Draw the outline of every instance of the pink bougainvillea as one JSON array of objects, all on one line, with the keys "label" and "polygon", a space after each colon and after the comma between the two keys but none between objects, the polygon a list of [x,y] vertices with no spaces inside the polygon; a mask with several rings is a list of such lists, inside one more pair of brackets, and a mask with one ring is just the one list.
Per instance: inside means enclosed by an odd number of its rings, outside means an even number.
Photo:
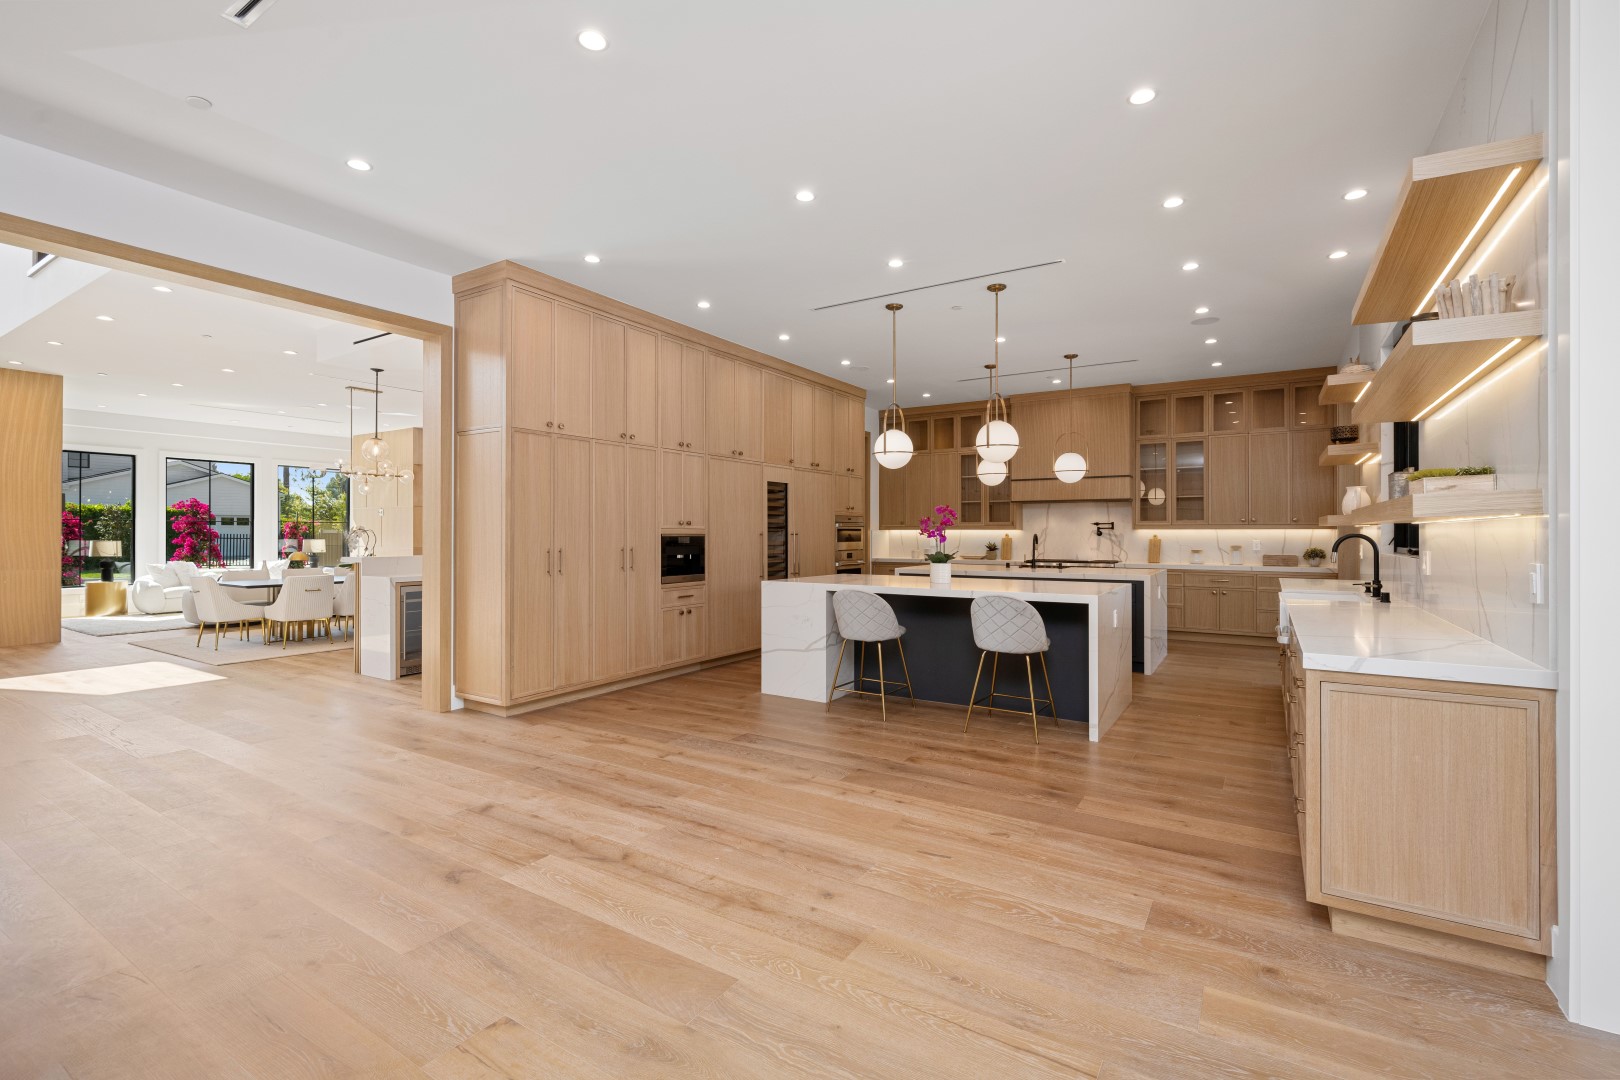
[{"label": "pink bougainvillea", "polygon": [[219,542],[219,534],[211,527],[212,515],[209,505],[197,499],[185,499],[171,506],[171,560],[189,562],[201,567],[225,565]]},{"label": "pink bougainvillea", "polygon": [[296,520],[287,520],[282,523],[281,534],[280,553],[284,555],[301,550],[303,541],[309,537],[310,527],[307,523]]},{"label": "pink bougainvillea", "polygon": [[81,584],[80,548],[84,533],[82,520],[73,512],[64,510],[61,515],[62,542],[61,555],[61,584],[65,587],[75,587]]}]

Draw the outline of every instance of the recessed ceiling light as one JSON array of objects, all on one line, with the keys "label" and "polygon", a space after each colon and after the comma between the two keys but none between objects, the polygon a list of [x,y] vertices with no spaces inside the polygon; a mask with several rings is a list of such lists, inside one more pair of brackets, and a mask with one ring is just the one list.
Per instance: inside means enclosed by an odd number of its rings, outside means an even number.
[{"label": "recessed ceiling light", "polygon": [[278,410],[278,415],[285,415],[285,410]]},{"label": "recessed ceiling light", "polygon": [[585,262],[593,264],[598,263],[601,261],[599,256],[595,254],[587,254],[583,257]]},{"label": "recessed ceiling light", "polygon": [[104,372],[97,372],[98,377],[107,377],[108,373]]},{"label": "recessed ceiling light", "polygon": [[147,397],[147,394],[143,393],[138,393],[137,396],[140,397]]},{"label": "recessed ceiling light", "polygon": [[711,305],[709,301],[705,300],[701,300],[697,302],[697,307],[701,309],[709,309]]},{"label": "recessed ceiling light", "polygon": [[1181,269],[1185,271],[1192,271],[1198,269],[1199,265],[1196,261],[1188,261],[1182,265]]},{"label": "recessed ceiling light", "polygon": [[1354,201],[1365,197],[1368,193],[1366,189],[1356,188],[1345,193],[1343,197],[1345,201]]},{"label": "recessed ceiling light", "polygon": [[1163,208],[1171,209],[1179,207],[1184,204],[1184,199],[1179,196],[1172,196],[1165,199],[1162,204]]},{"label": "recessed ceiling light", "polygon": [[890,258],[887,265],[891,268],[901,268],[904,264],[904,260],[899,258]]},{"label": "recessed ceiling light", "polygon": [[1136,90],[1129,95],[1128,100],[1132,105],[1144,105],[1155,99],[1156,95],[1156,91],[1150,88],[1145,87]]},{"label": "recessed ceiling light", "polygon": [[1062,380],[1059,378],[1054,378],[1050,381],[1054,384],[1061,384]]},{"label": "recessed ceiling light", "polygon": [[98,404],[97,408],[104,409],[108,407],[104,404]]},{"label": "recessed ceiling light", "polygon": [[1211,367],[1221,367],[1223,362],[1218,361],[1211,362]]},{"label": "recessed ceiling light", "polygon": [[777,337],[781,341],[786,341],[790,340],[790,335],[786,333],[782,333]]},{"label": "recessed ceiling light", "polygon": [[153,286],[153,291],[157,291],[163,293],[171,293],[172,289],[169,287],[161,285]]},{"label": "recessed ceiling light", "polygon": [[1327,257],[1334,260],[1341,259],[1347,256],[1348,252],[1342,249],[1331,252]]},{"label": "recessed ceiling light", "polygon": [[46,342],[47,345],[56,346],[61,346],[62,344],[60,341],[50,340]]},{"label": "recessed ceiling light", "polygon": [[319,403],[318,402],[317,407],[328,407],[326,403]]},{"label": "recessed ceiling light", "polygon": [[590,51],[604,51],[608,44],[607,39],[600,31],[593,29],[587,29],[580,32],[576,39],[581,46]]},{"label": "recessed ceiling light", "polygon": [[371,171],[372,167],[370,163],[361,158],[352,158],[347,160],[346,164],[353,170],[363,172]]},{"label": "recessed ceiling light", "polygon": [[888,384],[893,384],[895,380],[892,378],[890,378],[886,380],[887,385]]},{"label": "recessed ceiling light", "polygon": [[283,355],[293,356],[297,355],[296,351],[290,350],[283,350]]},{"label": "recessed ceiling light", "polygon": [[921,393],[921,397],[926,398],[930,398],[932,393],[927,392]]},{"label": "recessed ceiling light", "polygon": [[171,382],[171,386],[179,388],[183,386],[183,384],[176,382]]},{"label": "recessed ceiling light", "polygon": [[842,366],[847,366],[851,365],[851,360],[847,359],[842,359],[840,362]]},{"label": "recessed ceiling light", "polygon": [[1206,306],[1201,306],[1195,309],[1195,314],[1202,315],[1208,313],[1210,309]]},{"label": "recessed ceiling light", "polygon": [[19,360],[11,360],[7,362],[13,366],[22,366],[23,362]]},{"label": "recessed ceiling light", "polygon": [[184,98],[185,103],[192,108],[202,110],[206,110],[212,107],[213,102],[205,97],[194,95],[189,95]]},{"label": "recessed ceiling light", "polygon": [[998,343],[1005,343],[1006,339],[1004,336],[999,336],[994,340]]},{"label": "recessed ceiling light", "polygon": [[104,315],[99,315],[95,317],[97,321],[102,321],[111,322],[115,320],[112,317]]},{"label": "recessed ceiling light", "polygon": [[1213,338],[1208,338],[1203,342],[1207,345],[1212,345],[1217,343],[1217,339]]},{"label": "recessed ceiling light", "polygon": [[796,194],[796,199],[801,202],[809,202],[814,200],[815,196],[814,192],[808,189],[801,189]]},{"label": "recessed ceiling light", "polygon": [[234,373],[234,369],[233,369],[227,367],[220,369],[223,373]]}]

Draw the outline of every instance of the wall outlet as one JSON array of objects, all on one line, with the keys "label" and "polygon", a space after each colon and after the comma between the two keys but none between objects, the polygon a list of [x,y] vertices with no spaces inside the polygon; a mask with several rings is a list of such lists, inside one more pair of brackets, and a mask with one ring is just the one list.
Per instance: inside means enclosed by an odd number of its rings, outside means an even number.
[{"label": "wall outlet", "polygon": [[1258,554],[1262,553],[1263,549],[1262,541],[1258,539],[1253,539],[1251,542],[1251,548],[1254,553]]},{"label": "wall outlet", "polygon": [[1119,625],[1119,610],[1115,609],[1112,613],[1112,619],[1113,627],[1117,628]]},{"label": "wall outlet", "polygon": [[1423,576],[1430,576],[1431,572],[1431,552],[1425,550],[1421,552],[1420,560],[1421,564],[1421,572]]},{"label": "wall outlet", "polygon": [[1530,588],[1532,605],[1541,605],[1544,601],[1544,563],[1533,563],[1530,567]]}]

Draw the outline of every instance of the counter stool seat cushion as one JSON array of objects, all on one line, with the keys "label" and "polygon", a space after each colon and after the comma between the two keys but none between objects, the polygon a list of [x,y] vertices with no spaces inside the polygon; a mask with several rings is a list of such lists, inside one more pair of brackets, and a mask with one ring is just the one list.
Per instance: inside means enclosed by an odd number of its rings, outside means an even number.
[{"label": "counter stool seat cushion", "polygon": [[1043,620],[1033,605],[1019,599],[1000,596],[984,596],[974,599],[971,605],[971,621],[975,643],[980,650],[996,653],[1027,655],[1046,652],[1050,647]]},{"label": "counter stool seat cushion", "polygon": [[834,613],[840,636],[848,640],[871,642],[898,640],[905,632],[889,603],[878,594],[854,589],[841,589],[833,594]]}]

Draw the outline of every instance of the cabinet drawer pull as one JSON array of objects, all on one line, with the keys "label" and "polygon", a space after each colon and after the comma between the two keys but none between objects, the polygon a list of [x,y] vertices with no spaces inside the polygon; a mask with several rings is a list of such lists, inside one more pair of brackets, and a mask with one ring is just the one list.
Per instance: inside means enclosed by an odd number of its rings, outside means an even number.
[{"label": "cabinet drawer pull", "polygon": [[1302,814],[1305,812],[1305,807],[1303,798],[1296,796],[1295,798],[1296,812]]},{"label": "cabinet drawer pull", "polygon": [[693,598],[696,594],[680,594],[675,598],[680,599],[688,599]]}]

